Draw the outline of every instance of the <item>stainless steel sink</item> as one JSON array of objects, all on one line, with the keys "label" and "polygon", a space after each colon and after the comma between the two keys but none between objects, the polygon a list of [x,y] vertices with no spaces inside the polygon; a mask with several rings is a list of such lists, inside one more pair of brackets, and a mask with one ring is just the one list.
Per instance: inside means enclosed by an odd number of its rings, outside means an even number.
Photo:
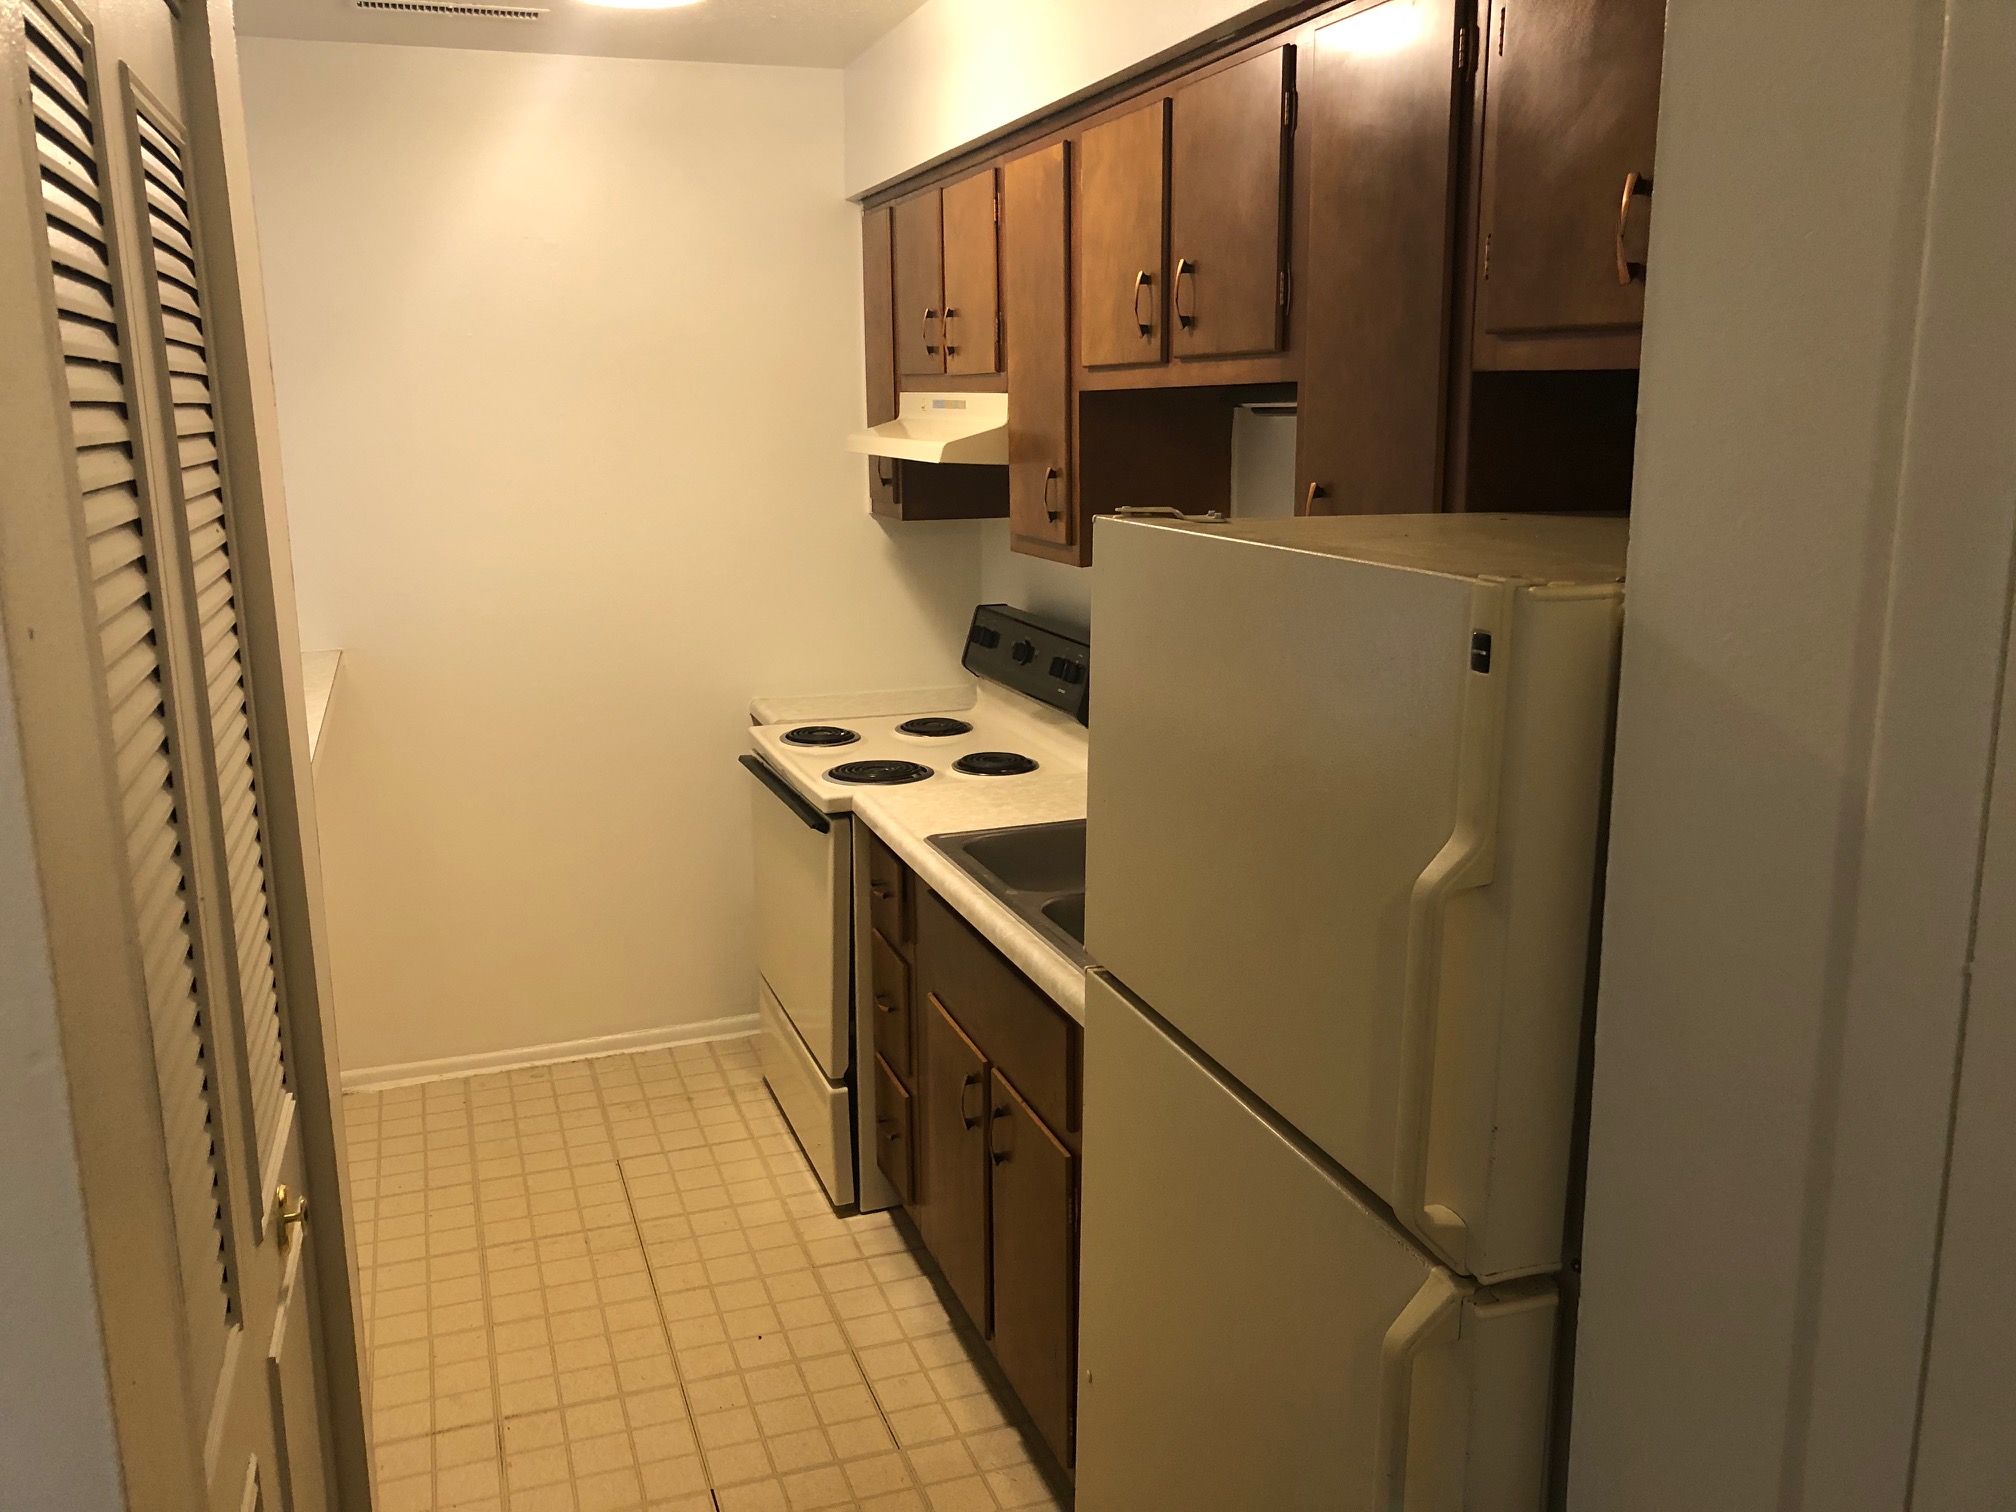
[{"label": "stainless steel sink", "polygon": [[931,836],[930,842],[1072,960],[1091,965],[1084,948],[1085,821],[1076,821]]}]

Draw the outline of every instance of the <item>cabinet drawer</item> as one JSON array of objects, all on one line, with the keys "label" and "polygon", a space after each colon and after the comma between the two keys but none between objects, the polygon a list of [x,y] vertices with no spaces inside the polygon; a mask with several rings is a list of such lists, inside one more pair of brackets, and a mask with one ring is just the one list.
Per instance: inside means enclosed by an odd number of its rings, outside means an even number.
[{"label": "cabinet drawer", "polygon": [[890,944],[901,948],[912,941],[909,869],[877,838],[870,833],[867,840],[869,909],[872,926]]},{"label": "cabinet drawer", "polygon": [[1079,1126],[1080,1032],[1075,1024],[932,892],[920,888],[916,958],[920,1000],[934,998],[1050,1127],[1074,1136]]},{"label": "cabinet drawer", "polygon": [[877,1053],[906,1084],[914,1078],[912,1005],[909,966],[878,931],[870,931],[870,992],[874,1013],[873,1041]]},{"label": "cabinet drawer", "polygon": [[877,1096],[875,1142],[877,1163],[905,1203],[912,1201],[915,1193],[913,1099],[879,1055],[876,1061],[876,1088]]}]

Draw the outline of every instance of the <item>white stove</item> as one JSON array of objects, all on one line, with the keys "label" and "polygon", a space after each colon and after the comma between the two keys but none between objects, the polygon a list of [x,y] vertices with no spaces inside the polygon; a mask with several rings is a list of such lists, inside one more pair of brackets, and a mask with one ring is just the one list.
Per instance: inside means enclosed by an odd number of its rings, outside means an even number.
[{"label": "white stove", "polygon": [[1001,790],[1084,768],[1089,647],[1083,640],[1004,606],[981,606],[969,630],[964,665],[981,679],[968,699],[949,707],[886,713],[886,699],[864,695],[859,704],[878,713],[844,715],[845,699],[819,699],[820,718],[755,725],[743,764],[757,780],[753,809],[757,891],[758,995],[766,1079],[836,1206],[892,1207],[898,1198],[873,1161],[859,1158],[872,1133],[871,1078],[856,1077],[857,1047],[871,1040],[858,1018],[853,968],[867,910],[855,907],[855,879],[866,875],[866,836],[851,821],[862,795],[911,795],[929,803],[961,788]]}]

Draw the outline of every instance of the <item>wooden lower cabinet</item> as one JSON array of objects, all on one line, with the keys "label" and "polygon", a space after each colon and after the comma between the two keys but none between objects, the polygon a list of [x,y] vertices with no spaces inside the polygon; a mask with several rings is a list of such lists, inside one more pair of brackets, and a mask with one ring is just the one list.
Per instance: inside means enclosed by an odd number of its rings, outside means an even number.
[{"label": "wooden lower cabinet", "polygon": [[989,1173],[987,1130],[989,1066],[984,1056],[935,999],[925,1000],[921,1093],[924,1105],[924,1177],[915,1211],[921,1234],[956,1295],[982,1334],[989,1332]]},{"label": "wooden lower cabinet", "polygon": [[1037,1430],[1064,1465],[1072,1464],[1075,1369],[1075,1298],[1078,1250],[1076,1158],[998,1072],[992,1072],[987,1151],[991,1167],[992,1343],[999,1364],[1019,1395]]},{"label": "wooden lower cabinet", "polygon": [[1076,1295],[1078,1260],[1078,1143],[1082,1090],[1082,1030],[871,835],[869,847],[871,989],[877,1000],[876,1085],[876,1154],[958,1303],[988,1344],[1035,1430],[1067,1470],[1074,1458]]},{"label": "wooden lower cabinet", "polygon": [[877,1086],[876,1158],[879,1166],[905,1201],[911,1200],[915,1191],[914,1100],[885,1061],[878,1056],[875,1063]]}]

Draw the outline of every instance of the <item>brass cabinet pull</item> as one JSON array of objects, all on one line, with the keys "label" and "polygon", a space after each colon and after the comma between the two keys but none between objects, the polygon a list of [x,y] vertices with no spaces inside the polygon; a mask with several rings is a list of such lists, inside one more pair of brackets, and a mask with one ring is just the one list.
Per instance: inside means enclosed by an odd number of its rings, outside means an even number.
[{"label": "brass cabinet pull", "polygon": [[994,1143],[994,1129],[1005,1125],[1011,1110],[1005,1105],[994,1108],[988,1132],[988,1149],[993,1164],[998,1166],[1007,1162],[1011,1157],[1013,1151],[1001,1151],[996,1149]]},{"label": "brass cabinet pull", "polygon": [[871,882],[869,890],[874,898],[881,901],[887,901],[893,897],[893,891],[885,884]]},{"label": "brass cabinet pull", "polygon": [[[1176,265],[1173,296],[1176,317],[1181,328],[1189,329],[1195,326],[1194,295],[1196,264],[1187,258],[1180,258]],[[1193,308],[1186,312],[1183,307],[1184,279],[1190,278],[1193,296]]]},{"label": "brass cabinet pull", "polygon": [[1061,511],[1054,497],[1056,491],[1054,486],[1061,480],[1059,470],[1054,466],[1046,469],[1042,495],[1047,518],[1054,523],[1061,517]]},{"label": "brass cabinet pull", "polygon": [[885,1014],[892,1014],[896,1011],[895,1005],[882,995],[876,994],[873,999],[878,1010]]},{"label": "brass cabinet pull", "polygon": [[1138,272],[1133,294],[1133,311],[1139,330],[1139,334],[1145,337],[1152,335],[1154,327],[1152,302],[1147,316],[1143,316],[1141,308],[1141,297],[1144,291],[1152,290],[1152,276],[1146,270]]},{"label": "brass cabinet pull", "polygon": [[1300,513],[1305,516],[1315,514],[1315,504],[1317,500],[1328,496],[1327,490],[1320,483],[1312,481],[1308,486]]},{"label": "brass cabinet pull", "polygon": [[[932,322],[940,320],[939,313],[935,307],[927,307],[923,313],[923,330],[924,348],[927,354],[938,354],[939,348],[932,340]],[[941,341],[942,339],[942,321],[941,323]]]},{"label": "brass cabinet pull", "polygon": [[1614,244],[1617,281],[1620,286],[1627,286],[1636,278],[1642,279],[1646,272],[1645,264],[1628,261],[1626,253],[1625,238],[1632,200],[1637,195],[1651,196],[1653,180],[1648,176],[1642,176],[1634,170],[1626,174],[1621,195]]},{"label": "brass cabinet pull", "polygon": [[281,1226],[278,1237],[280,1249],[289,1249],[296,1231],[305,1225],[308,1209],[308,1197],[304,1194],[295,1199],[293,1207],[289,1208],[289,1188],[283,1184],[276,1188],[274,1200],[275,1212]]},{"label": "brass cabinet pull", "polygon": [[979,1086],[981,1082],[980,1074],[970,1073],[964,1077],[960,1098],[960,1112],[964,1126],[969,1130],[977,1127],[979,1123],[979,1113],[966,1113],[967,1101],[966,1093]]}]

